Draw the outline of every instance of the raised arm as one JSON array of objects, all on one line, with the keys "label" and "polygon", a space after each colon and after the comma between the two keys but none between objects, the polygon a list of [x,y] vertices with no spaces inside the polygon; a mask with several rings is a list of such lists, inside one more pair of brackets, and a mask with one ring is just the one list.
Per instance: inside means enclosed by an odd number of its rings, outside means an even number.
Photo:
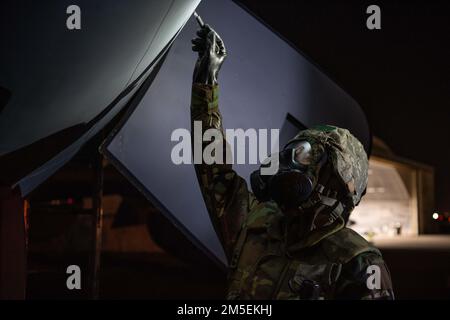
[{"label": "raised arm", "polygon": [[[206,25],[197,32],[198,37],[192,41],[193,45],[193,50],[199,53],[195,69],[192,89],[191,114],[192,133],[201,123],[202,135],[209,129],[214,129],[222,141],[223,151],[223,164],[216,162],[208,165],[202,157],[201,163],[195,165],[197,176],[207,208],[215,229],[218,234],[228,258],[230,260],[233,248],[245,217],[252,206],[256,204],[256,200],[248,190],[246,181],[233,170],[231,164],[227,164],[225,158],[227,147],[223,132],[221,115],[218,107],[219,89],[217,81],[218,72],[226,56],[224,44],[218,34],[207,25]],[[210,142],[202,144],[202,155],[204,149]],[[193,134],[194,139],[200,139]],[[196,145],[194,140],[192,146]]]}]

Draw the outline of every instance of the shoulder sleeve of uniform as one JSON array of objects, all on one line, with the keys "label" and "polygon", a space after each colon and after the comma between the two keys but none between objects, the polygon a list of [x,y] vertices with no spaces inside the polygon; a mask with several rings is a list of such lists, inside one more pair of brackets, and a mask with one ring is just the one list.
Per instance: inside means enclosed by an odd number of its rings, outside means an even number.
[{"label": "shoulder sleeve of uniform", "polygon": [[372,252],[366,252],[357,256],[342,267],[340,276],[336,286],[336,299],[351,299],[374,300],[394,300],[394,295],[390,273],[388,268],[381,256]]},{"label": "shoulder sleeve of uniform", "polygon": [[379,250],[371,245],[361,236],[356,232],[351,229],[347,228],[343,228],[338,231],[324,239],[322,242],[322,247],[326,256],[331,260],[341,264],[345,264],[355,257],[363,253],[368,252],[372,253],[381,257],[381,254]]},{"label": "shoulder sleeve of uniform", "polygon": [[250,230],[261,229],[266,229],[273,220],[274,218],[278,217],[277,213],[279,212],[279,209],[275,203],[268,201],[270,202],[258,202],[252,209],[249,213],[245,221],[245,227]]}]

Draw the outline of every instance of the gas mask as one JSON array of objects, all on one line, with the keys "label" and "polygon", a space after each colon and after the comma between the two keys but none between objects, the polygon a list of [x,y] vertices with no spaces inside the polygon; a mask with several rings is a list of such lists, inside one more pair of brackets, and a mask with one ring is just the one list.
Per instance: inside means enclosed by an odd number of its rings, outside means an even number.
[{"label": "gas mask", "polygon": [[[311,143],[305,140],[298,140],[289,143],[282,151],[270,157],[262,164],[260,168],[252,173],[250,177],[252,189],[255,195],[259,201],[266,201],[273,200],[283,209],[297,208],[305,201],[309,198],[317,182],[318,175],[321,167],[326,163],[327,155],[323,146],[319,143]],[[261,174],[261,168],[268,167],[272,161],[278,161],[278,171],[272,175],[265,175]]]}]

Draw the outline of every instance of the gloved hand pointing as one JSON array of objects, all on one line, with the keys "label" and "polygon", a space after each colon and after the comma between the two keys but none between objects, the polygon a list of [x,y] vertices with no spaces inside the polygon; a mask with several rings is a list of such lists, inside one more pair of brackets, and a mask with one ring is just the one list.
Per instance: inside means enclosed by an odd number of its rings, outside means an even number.
[{"label": "gloved hand pointing", "polygon": [[204,25],[201,29],[197,31],[197,38],[192,40],[192,50],[198,53],[198,59],[195,66],[193,79],[194,83],[213,85],[217,84],[218,73],[221,67],[221,66],[227,55],[225,47],[223,42],[219,35],[208,25]]}]

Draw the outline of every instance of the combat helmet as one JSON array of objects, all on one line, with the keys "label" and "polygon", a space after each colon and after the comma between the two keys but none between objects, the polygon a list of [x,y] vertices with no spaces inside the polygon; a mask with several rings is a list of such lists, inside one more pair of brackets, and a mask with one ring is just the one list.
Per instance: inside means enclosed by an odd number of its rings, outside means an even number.
[{"label": "combat helmet", "polygon": [[[329,125],[320,125],[299,132],[288,144],[301,140],[306,140],[313,143],[319,143],[323,145],[328,155],[328,160],[336,177],[347,192],[343,200],[347,213],[347,217],[356,205],[358,205],[367,188],[368,176],[368,158],[363,146],[360,141],[349,132],[349,130]],[[315,191],[323,186],[317,185]],[[321,193],[320,188],[317,192]]]}]

